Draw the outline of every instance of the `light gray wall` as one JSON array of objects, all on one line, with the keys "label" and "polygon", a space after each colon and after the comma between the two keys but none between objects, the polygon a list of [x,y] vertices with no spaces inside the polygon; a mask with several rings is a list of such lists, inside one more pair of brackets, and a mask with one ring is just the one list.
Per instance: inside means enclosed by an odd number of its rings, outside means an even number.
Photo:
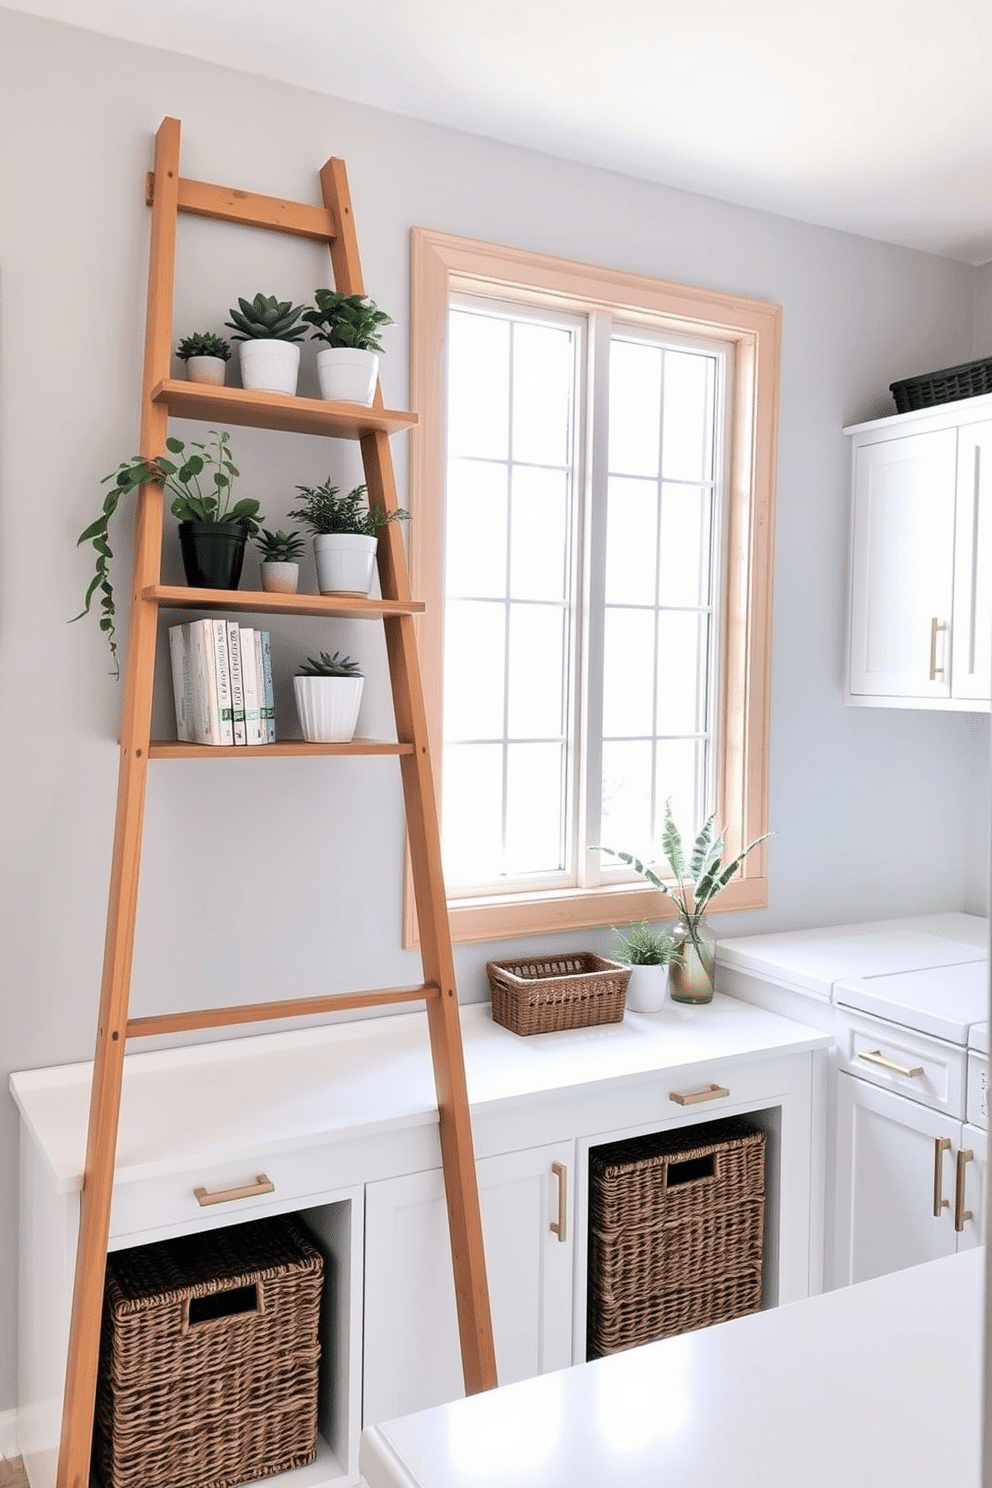
[{"label": "light gray wall", "polygon": [[[848,461],[842,425],[891,411],[889,381],[971,355],[974,270],[949,262],[671,190],[0,11],[0,639],[3,859],[0,1057],[4,1072],[90,1056],[94,1032],[113,818],[120,697],[95,620],[72,625],[90,567],[74,539],[98,508],[100,477],[137,448],[148,225],[142,190],[154,130],[167,112],[183,119],[183,174],[283,196],[315,200],[317,167],[332,153],[347,159],[368,288],[395,317],[383,373],[387,403],[405,406],[409,226],[417,224],[775,300],[784,306],[771,747],[771,893],[768,911],[725,919],[727,933],[985,904],[988,720],[956,715],[844,709],[840,703]],[[410,981],[420,963],[399,945],[403,824],[393,762],[160,763],[151,770],[132,1007],[137,1011]],[[324,255],[307,245],[189,220],[182,227],[175,334],[221,326],[233,297],[259,290],[303,299],[326,278]],[[284,515],[296,483],[357,475],[353,450],[315,441],[234,431],[245,494],[257,495],[272,522]],[[14,1403],[16,1115],[3,1094],[0,1152],[0,1412]],[[296,630],[272,624],[286,710],[290,662],[318,641],[358,652],[371,666],[366,725],[388,716],[380,637],[368,627]],[[462,997],[485,996],[484,961],[504,946],[459,950]],[[116,543],[118,595],[127,593],[129,532],[122,522]],[[166,572],[179,575],[173,533],[167,534]],[[608,946],[608,931],[580,942]]]}]

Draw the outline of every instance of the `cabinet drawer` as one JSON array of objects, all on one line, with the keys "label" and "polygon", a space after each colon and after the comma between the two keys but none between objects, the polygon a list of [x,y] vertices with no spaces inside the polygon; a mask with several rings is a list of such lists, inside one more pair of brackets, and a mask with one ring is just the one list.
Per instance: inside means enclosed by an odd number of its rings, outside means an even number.
[{"label": "cabinet drawer", "polygon": [[967,1121],[984,1130],[988,1130],[988,1103],[989,1059],[985,1054],[969,1052],[967,1072]]},{"label": "cabinet drawer", "polygon": [[966,1050],[868,1016],[848,1013],[839,1009],[836,1034],[840,1067],[859,1078],[902,1094],[956,1119],[964,1119],[965,1104]]},{"label": "cabinet drawer", "polygon": [[[228,1161],[224,1163],[117,1184],[114,1192],[111,1217],[111,1248],[144,1242],[172,1232],[215,1227],[247,1221],[267,1212],[277,1213],[336,1187],[328,1171],[328,1152],[317,1148]],[[205,1190],[198,1199],[196,1189]]]}]

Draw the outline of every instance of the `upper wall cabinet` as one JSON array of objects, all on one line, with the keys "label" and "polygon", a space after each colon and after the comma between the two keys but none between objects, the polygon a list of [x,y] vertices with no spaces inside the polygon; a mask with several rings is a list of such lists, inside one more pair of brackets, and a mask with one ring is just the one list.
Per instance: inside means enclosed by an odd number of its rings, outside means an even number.
[{"label": "upper wall cabinet", "polygon": [[852,437],[851,563],[847,703],[861,705],[989,711],[992,679],[992,394],[851,427],[844,431]]}]

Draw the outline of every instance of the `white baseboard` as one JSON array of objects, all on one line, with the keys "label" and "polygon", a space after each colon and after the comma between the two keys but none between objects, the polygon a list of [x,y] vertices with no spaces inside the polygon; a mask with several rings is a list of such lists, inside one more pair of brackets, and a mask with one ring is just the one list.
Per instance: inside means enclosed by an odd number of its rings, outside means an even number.
[{"label": "white baseboard", "polygon": [[0,1412],[0,1457],[10,1458],[19,1456],[18,1414],[16,1408]]}]

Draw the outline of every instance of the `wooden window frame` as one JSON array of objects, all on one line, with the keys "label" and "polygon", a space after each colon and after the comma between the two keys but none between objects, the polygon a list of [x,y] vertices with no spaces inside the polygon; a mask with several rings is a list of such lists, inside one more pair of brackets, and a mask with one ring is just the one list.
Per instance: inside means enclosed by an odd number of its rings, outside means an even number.
[{"label": "wooden window frame", "polygon": [[[726,554],[716,775],[718,822],[726,828],[728,856],[767,831],[772,564],[781,318],[779,305],[414,227],[411,231],[410,393],[420,424],[410,432],[410,565],[413,593],[427,602],[426,614],[418,621],[424,690],[439,799],[442,758],[441,711],[443,663],[443,495],[445,487],[446,333],[450,295],[457,291],[498,293],[525,302],[530,298],[581,314],[600,308],[624,319],[727,342],[734,362],[729,428]],[[640,882],[449,900],[452,939],[458,943],[505,939],[661,918],[675,912],[672,902]],[[767,904],[767,844],[759,845],[715,903],[712,913],[762,908]],[[404,945],[419,943],[408,870],[404,912]]]}]

